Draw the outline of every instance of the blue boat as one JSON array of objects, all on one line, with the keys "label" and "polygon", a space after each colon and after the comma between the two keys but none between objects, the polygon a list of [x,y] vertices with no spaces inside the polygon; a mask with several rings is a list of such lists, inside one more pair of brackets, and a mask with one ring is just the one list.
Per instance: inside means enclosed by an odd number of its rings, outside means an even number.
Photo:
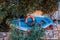
[{"label": "blue boat", "polygon": [[12,27],[13,26],[21,30],[26,31],[30,31],[32,29],[32,25],[27,25],[30,24],[34,23],[32,24],[36,23],[39,24],[42,28],[46,28],[53,24],[53,22],[51,18],[47,17],[34,17],[34,21],[32,23],[32,19],[30,18],[28,18],[27,22],[28,20],[28,24],[26,22],[25,18],[21,18],[16,20],[12,20],[10,23]]}]

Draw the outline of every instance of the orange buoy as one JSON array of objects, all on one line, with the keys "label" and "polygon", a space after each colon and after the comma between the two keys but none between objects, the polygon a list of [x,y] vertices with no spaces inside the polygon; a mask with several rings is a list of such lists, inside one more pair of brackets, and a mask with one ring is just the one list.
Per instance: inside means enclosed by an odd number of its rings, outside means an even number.
[{"label": "orange buoy", "polygon": [[[32,26],[34,23],[34,17],[30,15],[31,16],[27,16],[25,20],[26,20],[26,23],[30,26]],[[32,19],[32,23],[28,23],[28,18],[31,18]]]},{"label": "orange buoy", "polygon": [[32,21],[34,21],[34,17],[30,15],[31,16],[27,16],[26,19],[26,24],[28,22],[28,18],[32,18]]},{"label": "orange buoy", "polygon": [[34,13],[37,15],[42,15],[44,13],[40,10],[36,10]]}]

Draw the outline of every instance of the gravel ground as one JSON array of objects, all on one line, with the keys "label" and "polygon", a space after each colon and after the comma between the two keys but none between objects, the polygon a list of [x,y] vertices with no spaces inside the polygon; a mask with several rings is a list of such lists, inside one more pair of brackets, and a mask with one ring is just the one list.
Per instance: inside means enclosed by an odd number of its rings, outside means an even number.
[{"label": "gravel ground", "polygon": [[[53,30],[47,30],[45,33],[44,37],[41,38],[44,39],[44,40],[47,39],[54,39],[58,40],[59,39],[60,40],[60,24],[56,25],[58,26],[54,25]],[[0,40],[10,40],[10,33],[8,32],[0,32]]]},{"label": "gravel ground", "polygon": [[55,40],[60,40],[60,25],[59,23],[56,27],[56,24],[53,28],[53,30],[47,30],[45,33],[44,37],[41,39],[55,39],[53,40],[57,39]]},{"label": "gravel ground", "polygon": [[0,40],[10,40],[10,33],[8,32],[0,32]]}]

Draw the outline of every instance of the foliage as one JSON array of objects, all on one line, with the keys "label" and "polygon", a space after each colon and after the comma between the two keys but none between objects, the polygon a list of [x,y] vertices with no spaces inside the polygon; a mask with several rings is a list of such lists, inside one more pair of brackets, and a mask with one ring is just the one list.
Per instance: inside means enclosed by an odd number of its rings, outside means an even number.
[{"label": "foliage", "polygon": [[[12,14],[17,16],[18,17],[22,16],[20,15],[26,16],[26,14],[34,12],[36,10],[41,10],[45,13],[50,13],[56,11],[58,7],[58,0],[6,0],[2,1],[2,0],[0,1],[0,16],[2,13],[1,12],[3,12],[4,16],[7,15],[9,14],[7,13],[12,13]],[[4,18],[2,15],[1,18]]]},{"label": "foliage", "polygon": [[[38,39],[37,40],[42,38],[40,37],[43,37],[45,33],[45,31],[42,27],[41,29],[37,24],[32,27],[32,32],[30,34],[26,34],[28,33],[23,31],[17,29],[14,27],[12,27],[11,31],[10,29],[11,35],[11,40],[34,40]],[[23,34],[21,33],[23,32]]]}]

